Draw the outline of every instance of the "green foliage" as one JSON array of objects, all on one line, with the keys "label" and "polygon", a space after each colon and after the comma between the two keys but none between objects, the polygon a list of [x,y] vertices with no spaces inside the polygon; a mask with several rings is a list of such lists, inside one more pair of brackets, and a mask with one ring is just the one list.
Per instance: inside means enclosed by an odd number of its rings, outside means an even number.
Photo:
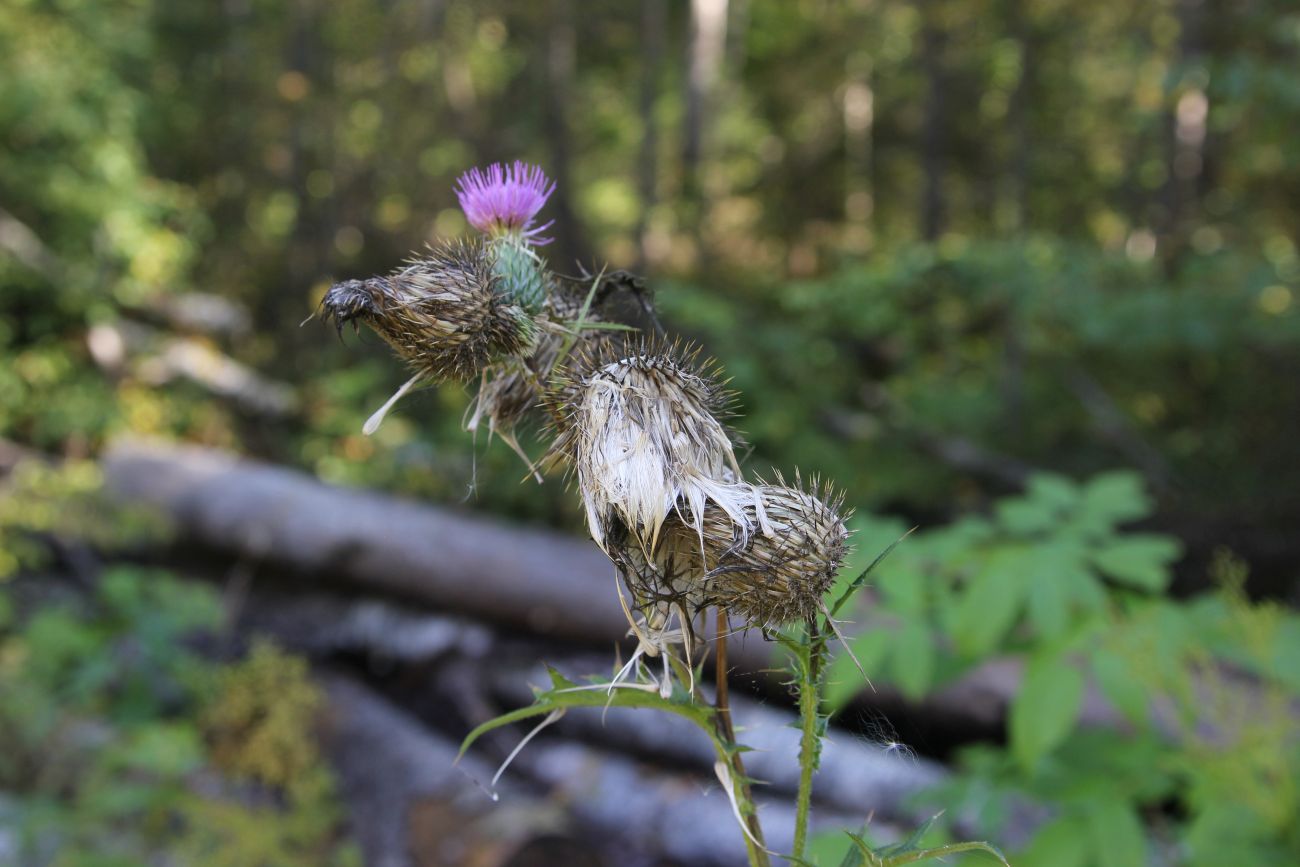
[{"label": "green foliage", "polygon": [[89,461],[68,461],[56,466],[37,460],[25,460],[16,465],[0,486],[0,581],[21,567],[37,567],[49,555],[47,544],[55,534],[66,543],[83,543],[106,549],[157,540],[166,530],[163,519],[152,511],[112,502],[102,492],[102,475],[97,465]]},{"label": "green foliage", "polygon": [[136,70],[148,63],[150,6],[135,0],[112,0],[101,4],[6,3],[0,14],[0,76],[7,84],[0,105],[0,211],[10,243],[0,244],[0,278],[6,322],[0,329],[0,431],[48,449],[74,438],[85,444],[122,423],[115,390],[88,361],[84,332],[89,325],[114,321],[119,310],[171,290],[187,279],[203,226],[193,208],[193,191],[157,177],[150,167],[142,134],[149,102]]},{"label": "green foliage", "polygon": [[[0,627],[0,790],[20,861],[72,867],[151,862],[160,859],[218,865],[355,865],[357,852],[340,838],[340,814],[329,773],[314,748],[308,710],[320,704],[302,661],[262,646],[247,661],[226,669],[213,665],[188,648],[195,631],[216,629],[223,615],[216,595],[207,586],[184,583],[161,571],[117,567],[103,574],[93,599],[48,603]],[[265,711],[256,724],[237,731],[227,723],[233,716],[210,711],[214,683],[218,700]],[[0,600],[10,600],[14,585],[0,591]],[[268,762],[265,751],[271,746],[280,750]]]},{"label": "green foliage", "polygon": [[[1079,486],[1055,475],[1035,477],[1024,494],[997,502],[989,518],[970,516],[943,528],[915,533],[874,571],[865,630],[850,642],[871,675],[919,697],[939,682],[997,655],[1023,661],[1023,682],[1010,707],[1007,748],[970,747],[962,760],[963,775],[942,795],[957,814],[974,804],[994,828],[1019,796],[1050,805],[1056,814],[1014,860],[1017,865],[1144,865],[1155,847],[1178,844],[1191,865],[1222,863],[1223,852],[1252,853],[1243,863],[1286,864],[1300,856],[1300,839],[1286,818],[1300,808],[1300,750],[1294,742],[1293,709],[1300,693],[1293,675],[1300,618],[1277,605],[1251,603],[1244,595],[1245,568],[1241,561],[1221,552],[1212,571],[1221,591],[1183,603],[1163,597],[1180,547],[1166,536],[1124,532],[1121,525],[1147,516],[1151,504],[1133,475],[1111,472]],[[1133,728],[1131,732],[1079,727],[1079,715],[1090,681]],[[895,538],[900,526],[861,518],[861,536],[872,541]],[[852,660],[841,654],[829,677],[855,683]],[[855,690],[841,686],[827,695],[833,706],[843,704]],[[1179,816],[1160,815],[1169,803],[1178,804]],[[930,655],[922,669],[917,653]]]},{"label": "green foliage", "polygon": [[1169,520],[1195,515],[1228,523],[1242,513],[1282,534],[1292,524],[1300,482],[1294,462],[1280,461],[1291,433],[1273,420],[1295,412],[1294,394],[1273,359],[1300,357],[1300,307],[1271,313],[1259,306],[1263,292],[1290,281],[1291,267],[1224,254],[1194,261],[1166,275],[1127,258],[1048,238],[912,246],[808,280],[676,285],[659,295],[671,319],[704,334],[745,397],[743,425],[756,447],[755,461],[816,466],[868,504],[907,504],[914,509],[951,510],[983,504],[1010,460],[1082,478],[1118,465],[1137,466],[1160,487]]},{"label": "green foliage", "polygon": [[934,816],[920,826],[906,839],[895,843],[872,845],[868,828],[859,833],[848,832],[823,834],[814,840],[810,852],[811,864],[844,867],[892,867],[935,860],[944,862],[976,865],[997,863],[1009,867],[1006,857],[995,847],[985,842],[967,842],[955,843],[947,840],[945,830],[938,822],[940,816]]},{"label": "green foliage", "polygon": [[323,696],[309,679],[306,660],[286,654],[272,644],[262,641],[254,644],[246,660],[222,671],[199,721],[211,746],[212,760],[221,771],[237,779],[248,779],[263,785],[290,789],[321,761],[316,744],[303,733],[309,732],[323,705]]},{"label": "green foliage", "polygon": [[[1146,515],[1151,505],[1131,473],[1106,473],[1081,486],[1054,474],[1034,477],[1025,494],[998,501],[991,517],[968,516],[949,525],[913,535],[879,568],[873,586],[872,627],[853,640],[853,651],[872,672],[895,682],[913,697],[921,697],[941,679],[948,679],[995,652],[1033,650],[1046,656],[1071,651],[1126,601],[1163,588],[1181,547],[1168,537],[1120,532],[1120,524]],[[857,520],[859,548],[900,537],[903,527],[896,522],[863,518]],[[1080,691],[1047,677],[1032,679],[1058,694],[1047,698],[1046,705]],[[842,675],[852,682],[850,661],[842,658],[832,670],[832,683]],[[832,703],[847,694],[832,687]]]}]

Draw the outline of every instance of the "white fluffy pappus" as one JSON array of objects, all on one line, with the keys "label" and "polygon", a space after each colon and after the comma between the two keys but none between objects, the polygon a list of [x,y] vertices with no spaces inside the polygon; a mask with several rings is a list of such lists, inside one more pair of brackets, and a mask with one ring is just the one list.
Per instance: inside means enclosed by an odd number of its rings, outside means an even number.
[{"label": "white fluffy pappus", "polygon": [[733,519],[743,537],[758,529],[769,530],[761,503],[752,486],[742,482],[732,437],[719,418],[727,413],[731,396],[706,365],[697,364],[696,353],[682,351],[678,346],[652,347],[644,344],[622,353],[604,351],[587,355],[569,370],[552,396],[557,433],[555,452],[568,458],[576,476],[590,531],[598,543],[609,554],[611,531],[621,524],[647,553],[656,549],[664,523],[675,513],[702,537],[705,507],[711,504]]}]

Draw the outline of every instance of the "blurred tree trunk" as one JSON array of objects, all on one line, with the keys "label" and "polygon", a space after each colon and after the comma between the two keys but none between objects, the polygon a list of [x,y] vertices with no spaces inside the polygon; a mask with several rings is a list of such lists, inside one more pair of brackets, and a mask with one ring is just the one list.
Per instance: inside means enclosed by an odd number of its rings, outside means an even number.
[{"label": "blurred tree trunk", "polygon": [[843,114],[845,161],[844,214],[848,230],[846,239],[850,248],[863,252],[870,247],[873,239],[872,222],[874,211],[874,197],[872,139],[875,96],[871,81],[872,57],[864,51],[851,53],[846,63],[846,79],[843,98]]},{"label": "blurred tree trunk", "polygon": [[657,168],[659,132],[655,114],[665,37],[665,0],[642,0],[641,65],[642,73],[640,87],[639,110],[642,127],[642,136],[638,160],[638,190],[640,201],[640,209],[636,233],[638,249],[637,271],[644,273],[653,257],[648,240],[650,214],[657,202],[658,173]]},{"label": "blurred tree trunk", "polygon": [[702,191],[698,171],[708,144],[710,120],[714,103],[714,95],[723,59],[727,33],[728,0],[691,0],[690,31],[684,130],[683,165],[683,193],[687,199],[697,199]]},{"label": "blurred tree trunk", "polygon": [[946,122],[945,115],[946,77],[943,58],[948,38],[941,20],[942,9],[940,0],[922,0],[920,7],[922,18],[921,47],[921,64],[927,84],[921,139],[921,159],[924,178],[920,218],[920,235],[926,240],[936,240],[945,228],[947,209],[943,185],[946,160]]},{"label": "blurred tree trunk", "polygon": [[550,261],[562,274],[575,272],[577,262],[586,258],[587,248],[573,208],[572,147],[569,126],[569,107],[572,103],[576,61],[576,42],[573,0],[555,0],[550,6],[550,18],[546,57],[546,98],[545,129],[550,151],[550,173],[556,184],[556,193],[550,203],[555,222],[551,236],[556,240],[548,252]]},{"label": "blurred tree trunk", "polygon": [[1176,52],[1171,64],[1175,72],[1174,99],[1166,123],[1166,175],[1158,206],[1156,223],[1162,260],[1168,270],[1174,270],[1187,245],[1187,226],[1195,217],[1198,206],[1198,191],[1204,165],[1204,154],[1209,106],[1206,88],[1208,77],[1204,70],[1203,29],[1204,0],[1178,0],[1176,7],[1179,35]]},{"label": "blurred tree trunk", "polygon": [[1025,0],[1008,0],[1007,17],[1019,49],[1020,68],[1017,83],[1011,95],[1008,111],[1008,124],[1012,137],[1009,162],[1006,177],[1009,228],[1015,234],[1023,233],[1029,222],[1029,196],[1031,169],[1030,113],[1032,94],[1037,73],[1036,61],[1035,36]]}]

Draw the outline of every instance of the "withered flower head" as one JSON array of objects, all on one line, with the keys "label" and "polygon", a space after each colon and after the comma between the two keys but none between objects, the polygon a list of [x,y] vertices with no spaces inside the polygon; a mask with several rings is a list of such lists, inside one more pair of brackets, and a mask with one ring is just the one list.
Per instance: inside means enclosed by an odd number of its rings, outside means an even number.
[{"label": "withered flower head", "polygon": [[530,351],[536,330],[529,314],[500,291],[493,254],[483,243],[460,243],[436,247],[387,276],[341,282],[330,289],[322,302],[323,318],[332,319],[339,330],[349,322],[363,322],[375,330],[411,366],[418,378],[433,380],[468,380],[479,374],[493,360]]},{"label": "withered flower head", "polygon": [[640,540],[632,537],[620,522],[614,522],[607,532],[607,553],[632,595],[634,603],[639,607],[684,605],[690,615],[696,613],[708,604],[703,578],[705,569],[702,559],[701,544],[694,531],[687,527],[679,515],[673,514],[668,519],[657,543],[653,549],[647,549]]},{"label": "withered flower head", "polygon": [[753,510],[760,507],[768,529],[744,536],[732,518],[712,503],[704,508],[702,544],[694,528],[676,520],[667,528],[653,580],[664,581],[664,564],[679,569],[692,545],[696,572],[691,582],[698,582],[699,588],[691,591],[706,604],[717,605],[752,625],[765,626],[806,619],[820,612],[823,599],[848,552],[848,532],[841,516],[842,500],[828,489],[815,493],[782,484],[780,477],[776,485],[756,485],[757,503],[746,507],[751,521],[760,522]]},{"label": "withered flower head", "polygon": [[[584,330],[574,335],[566,330],[580,314],[583,300],[573,288],[554,280],[538,320],[541,327],[531,355],[520,359],[511,359],[487,367],[466,424],[466,430],[475,431],[485,419],[490,431],[508,437],[529,412],[541,403],[544,387],[560,359],[561,352],[570,345],[579,350],[612,339],[617,332],[598,329]],[[597,309],[591,308],[585,314],[585,322],[605,322],[604,318]]]},{"label": "withered flower head", "polygon": [[753,488],[741,482],[731,434],[719,419],[728,415],[732,398],[711,362],[699,362],[697,351],[644,339],[625,345],[599,344],[579,352],[553,379],[547,398],[557,438],[550,458],[568,460],[577,479],[591,534],[608,551],[607,536],[618,521],[645,551],[653,551],[665,521],[674,513],[703,516],[707,503],[713,503],[750,533],[752,526],[745,519],[744,505]]}]

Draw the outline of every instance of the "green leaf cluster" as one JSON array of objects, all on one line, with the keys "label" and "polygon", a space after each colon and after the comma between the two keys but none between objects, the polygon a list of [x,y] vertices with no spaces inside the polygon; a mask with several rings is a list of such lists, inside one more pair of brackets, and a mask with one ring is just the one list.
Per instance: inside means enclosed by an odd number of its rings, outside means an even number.
[{"label": "green leaf cluster", "polygon": [[[912,535],[873,572],[851,647],[874,680],[892,683],[918,699],[946,680],[994,658],[1020,666],[1020,688],[1009,706],[1006,748],[984,746],[966,750],[959,779],[940,794],[954,811],[978,807],[981,820],[997,828],[1025,798],[1049,806],[1054,814],[1012,860],[1019,865],[1144,865],[1158,848],[1180,847],[1191,865],[1222,863],[1225,852],[1252,854],[1240,863],[1287,864],[1300,855],[1300,840],[1287,818],[1300,808],[1300,748],[1294,740],[1300,619],[1280,606],[1250,602],[1244,594],[1245,566],[1223,551],[1211,569],[1219,591],[1183,602],[1165,596],[1180,547],[1164,535],[1124,531],[1124,525],[1147,517],[1152,503],[1133,474],[1107,473],[1080,484],[1055,476],[1037,476],[1022,495],[998,501],[988,514]],[[830,670],[832,707],[843,706],[857,690],[851,661],[843,653]],[[1080,727],[1082,707],[1099,699],[1120,718],[1106,727]],[[860,537],[870,546],[899,535],[897,524],[861,518]]]}]

